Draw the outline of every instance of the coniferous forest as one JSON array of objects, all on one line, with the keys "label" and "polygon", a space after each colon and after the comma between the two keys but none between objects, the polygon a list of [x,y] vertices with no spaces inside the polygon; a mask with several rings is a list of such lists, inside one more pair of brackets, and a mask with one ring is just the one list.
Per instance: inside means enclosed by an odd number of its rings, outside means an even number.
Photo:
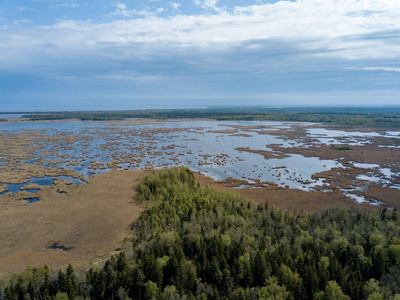
[{"label": "coniferous forest", "polygon": [[354,126],[365,126],[377,128],[389,128],[391,129],[400,127],[400,108],[397,106],[393,107],[329,107],[256,107],[244,107],[230,108],[224,107],[188,109],[160,109],[113,111],[83,111],[61,112],[46,112],[29,114],[25,114],[24,117],[30,120],[57,120],[74,119],[100,121],[108,120],[123,120],[127,118],[149,118],[160,119],[205,118],[219,120],[253,120],[315,122],[349,127]]},{"label": "coniferous forest", "polygon": [[53,271],[46,267],[33,268],[4,280],[0,284],[0,299],[325,299],[400,299],[400,212],[385,209],[373,210],[334,208],[326,208],[313,213],[282,211],[265,204],[257,206],[235,194],[219,192],[209,187],[201,188],[188,168],[177,168],[154,173],[146,178],[137,186],[138,200],[148,207],[132,226],[133,236],[129,248],[108,260],[100,267],[93,266],[85,271],[76,272],[70,264],[66,270]]}]

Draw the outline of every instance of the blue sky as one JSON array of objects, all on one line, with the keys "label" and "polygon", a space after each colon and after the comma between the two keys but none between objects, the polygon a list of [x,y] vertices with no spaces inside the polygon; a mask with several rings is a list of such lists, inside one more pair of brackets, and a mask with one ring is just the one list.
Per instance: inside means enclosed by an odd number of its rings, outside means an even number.
[{"label": "blue sky", "polygon": [[98,1],[42,0],[8,1],[0,0],[0,111],[127,109],[224,105],[400,105],[400,0],[294,0],[290,1],[246,0],[188,0],[184,1],[144,0]]}]

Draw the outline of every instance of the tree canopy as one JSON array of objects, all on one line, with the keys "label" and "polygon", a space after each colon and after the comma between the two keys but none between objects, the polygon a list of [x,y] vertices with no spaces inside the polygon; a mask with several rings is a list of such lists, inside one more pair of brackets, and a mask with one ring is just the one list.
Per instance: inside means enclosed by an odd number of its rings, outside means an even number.
[{"label": "tree canopy", "polygon": [[65,271],[51,272],[47,267],[29,269],[2,282],[0,286],[0,299],[60,299],[64,298],[117,299],[370,299],[400,299],[400,212],[383,209],[372,210],[337,208],[326,208],[313,213],[281,211],[266,204],[255,205],[235,194],[221,192],[209,187],[201,188],[188,168],[173,169],[152,173],[137,186],[138,200],[148,207],[132,226],[133,234],[130,249],[111,258],[100,268],[90,268],[85,272],[76,272],[71,265]]}]

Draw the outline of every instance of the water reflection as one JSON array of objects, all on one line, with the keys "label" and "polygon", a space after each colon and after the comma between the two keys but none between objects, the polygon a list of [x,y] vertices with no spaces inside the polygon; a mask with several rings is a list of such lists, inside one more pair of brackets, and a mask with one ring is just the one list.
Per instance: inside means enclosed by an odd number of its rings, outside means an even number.
[{"label": "water reflection", "polygon": [[[322,144],[328,145],[335,144],[364,145],[371,142],[367,138],[380,136],[390,138],[400,136],[399,132],[390,131],[386,135],[375,132],[350,132],[339,130],[329,130],[323,127],[315,128],[316,124],[258,121],[237,121],[173,120],[163,122],[136,124],[129,125],[126,121],[109,123],[99,122],[60,121],[54,122],[13,122],[0,125],[0,134],[9,134],[16,138],[18,133],[40,134],[40,138],[34,139],[29,146],[35,149],[23,162],[27,164],[41,164],[46,167],[72,169],[86,178],[115,169],[163,168],[183,165],[221,181],[229,177],[248,180],[251,184],[258,181],[272,182],[281,186],[311,191],[315,187],[324,185],[322,179],[312,179],[313,174],[337,168],[344,168],[340,159],[332,160],[315,157],[306,157],[300,154],[286,154],[286,157],[265,159],[261,153],[235,150],[246,147],[252,150],[273,151],[273,145],[279,145],[284,148],[299,147],[305,148]],[[353,163],[355,167],[369,169],[373,168],[381,170],[381,177],[360,176],[356,179],[375,182],[384,180],[389,181],[394,177],[400,175],[388,168],[382,168],[378,165]],[[15,193],[28,184],[49,185],[53,184],[53,177],[36,178],[32,177],[27,184],[8,184],[9,192]],[[285,135],[272,134],[278,130],[298,128],[305,131],[292,139]],[[71,180],[73,184],[83,183],[81,179],[59,176],[59,179]],[[360,196],[349,191],[347,195],[358,201]],[[6,164],[6,156],[0,159],[0,167]]]}]

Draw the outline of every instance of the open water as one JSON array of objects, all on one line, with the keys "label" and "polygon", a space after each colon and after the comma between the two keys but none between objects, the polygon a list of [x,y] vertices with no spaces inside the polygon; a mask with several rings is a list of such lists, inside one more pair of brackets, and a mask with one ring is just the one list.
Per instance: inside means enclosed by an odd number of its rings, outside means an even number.
[{"label": "open water", "polygon": [[[286,157],[265,159],[261,154],[235,150],[240,147],[255,150],[272,151],[270,145],[277,144],[283,147],[307,146],[310,142],[300,138],[294,140],[270,134],[259,134],[264,130],[277,130],[302,125],[311,125],[306,123],[291,123],[260,121],[236,121],[174,120],[169,121],[126,126],[126,122],[116,123],[69,121],[45,122],[22,122],[0,123],[0,134],[13,134],[25,132],[39,131],[44,136],[78,137],[72,144],[60,145],[64,142],[62,138],[55,143],[50,141],[39,141],[41,148],[37,150],[37,156],[42,158],[45,166],[62,167],[72,169],[81,174],[86,178],[108,171],[107,163],[122,157],[122,162],[117,164],[119,169],[133,169],[151,167],[161,168],[183,165],[218,180],[222,180],[230,177],[247,180],[251,182],[258,180],[298,189],[307,190],[322,184],[321,180],[315,180],[310,177],[316,173],[343,166],[339,160],[323,160],[316,157],[307,157],[297,154],[290,154]],[[314,143],[361,145],[368,142],[368,138],[381,135],[376,132],[365,133],[327,130],[322,124],[320,128],[306,128],[307,138],[311,138]],[[391,178],[400,175],[381,168],[381,177],[358,177],[361,180],[390,183]],[[31,178],[30,182],[20,185],[9,185],[9,191],[15,192],[25,185],[32,183],[52,184],[52,178]],[[126,155],[134,155],[140,158],[140,162],[131,163],[126,160]],[[232,129],[232,126],[241,126],[235,134],[215,132]],[[93,162],[104,163],[104,168],[95,170],[90,168]],[[70,166],[71,157],[79,157],[79,164]],[[390,138],[400,136],[400,132],[392,131],[386,135]],[[65,162],[58,154],[67,154],[70,158]],[[366,200],[352,196],[350,190],[349,196],[360,202]],[[26,163],[35,163],[37,158],[29,158]],[[60,162],[55,165],[47,162],[55,160]],[[5,163],[0,156],[0,165]],[[57,153],[46,155],[48,151]],[[73,180],[75,184],[81,180]],[[252,126],[247,129],[242,126]],[[247,134],[242,136],[236,134]]]}]

